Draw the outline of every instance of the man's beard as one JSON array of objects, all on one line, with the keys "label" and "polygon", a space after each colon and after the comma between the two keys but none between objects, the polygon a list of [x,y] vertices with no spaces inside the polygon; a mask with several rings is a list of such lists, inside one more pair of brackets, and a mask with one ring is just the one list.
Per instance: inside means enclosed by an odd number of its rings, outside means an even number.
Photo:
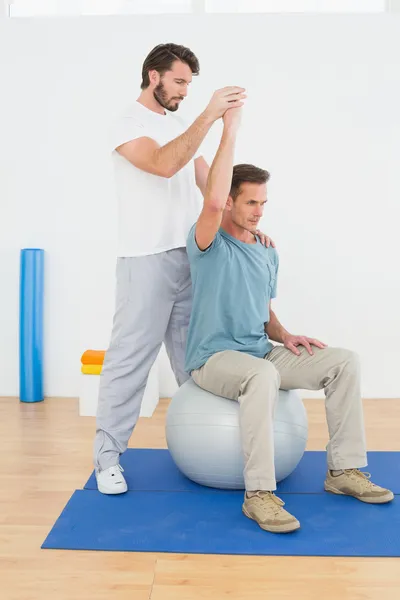
[{"label": "man's beard", "polygon": [[177,111],[179,107],[179,103],[173,104],[172,105],[173,99],[168,100],[167,93],[164,86],[161,81],[156,87],[153,92],[154,97],[161,106],[166,109],[172,112]]}]

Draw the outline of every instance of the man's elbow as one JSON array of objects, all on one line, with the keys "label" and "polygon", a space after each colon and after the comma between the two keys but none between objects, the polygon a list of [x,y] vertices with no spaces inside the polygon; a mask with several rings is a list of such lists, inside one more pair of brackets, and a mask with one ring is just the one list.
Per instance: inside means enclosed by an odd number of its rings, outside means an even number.
[{"label": "man's elbow", "polygon": [[159,177],[169,179],[173,177],[176,173],[178,171],[170,169],[168,167],[160,165],[152,165],[142,169],[153,175],[155,175]]},{"label": "man's elbow", "polygon": [[146,161],[144,162],[128,158],[129,162],[135,167],[152,175],[160,177],[169,179],[176,174],[177,170],[171,168],[156,161]]},{"label": "man's elbow", "polygon": [[160,167],[161,172],[161,176],[168,179],[172,178],[178,171],[178,169],[165,165],[167,166]]},{"label": "man's elbow", "polygon": [[153,154],[151,158],[151,162],[153,173],[161,177],[169,179],[177,173],[179,169],[172,165],[168,163],[160,152],[156,150]]},{"label": "man's elbow", "polygon": [[172,169],[167,166],[161,165],[153,165],[151,169],[149,169],[149,172],[160,177],[168,179],[172,178],[176,173],[177,171]]},{"label": "man's elbow", "polygon": [[206,195],[204,202],[204,204],[210,212],[216,212],[214,213],[222,212],[225,208],[226,203],[226,199],[222,199],[217,196],[214,196]]}]

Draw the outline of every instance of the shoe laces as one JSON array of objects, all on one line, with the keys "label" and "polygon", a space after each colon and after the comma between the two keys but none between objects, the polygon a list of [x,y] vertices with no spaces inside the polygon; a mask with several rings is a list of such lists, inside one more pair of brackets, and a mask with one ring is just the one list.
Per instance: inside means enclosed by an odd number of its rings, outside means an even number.
[{"label": "shoe laces", "polygon": [[360,485],[366,489],[370,489],[377,486],[372,482],[370,480],[371,474],[367,472],[363,472],[358,469],[345,469],[344,472],[357,481]]},{"label": "shoe laces", "polygon": [[124,472],[124,470],[120,464],[117,464],[109,469],[109,472],[111,476],[119,476],[121,472]]},{"label": "shoe laces", "polygon": [[262,509],[265,514],[269,514],[272,512],[276,517],[282,510],[282,508],[285,504],[283,500],[276,496],[273,492],[267,491],[259,491],[252,497],[259,497],[262,501],[261,505]]}]

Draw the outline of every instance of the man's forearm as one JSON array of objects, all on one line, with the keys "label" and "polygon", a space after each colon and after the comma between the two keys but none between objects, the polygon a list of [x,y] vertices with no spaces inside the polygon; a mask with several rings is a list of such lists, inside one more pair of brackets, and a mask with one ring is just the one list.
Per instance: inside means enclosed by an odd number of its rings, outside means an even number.
[{"label": "man's forearm", "polygon": [[231,186],[233,170],[233,163],[236,137],[236,133],[234,129],[229,127],[224,126],[220,144],[210,169],[208,176],[204,199],[205,203],[211,204],[214,208],[224,210]]},{"label": "man's forearm", "polygon": [[200,191],[204,198],[205,194],[208,176],[210,169],[209,165],[208,165],[203,156],[201,156],[195,160],[195,174],[196,184]]},{"label": "man's forearm", "polygon": [[174,175],[188,163],[194,156],[212,125],[214,121],[207,112],[203,112],[184,133],[169,142],[157,150],[155,158],[157,164],[164,167],[167,165],[166,171],[170,177]]},{"label": "man's forearm", "polygon": [[269,338],[273,341],[279,342],[280,343],[284,343],[286,336],[290,335],[288,331],[283,327],[272,310],[270,310],[270,319],[268,323],[266,323],[264,328]]},{"label": "man's forearm", "polygon": [[202,179],[197,182],[196,182],[199,189],[204,198],[206,190],[206,185],[207,181],[206,179]]}]

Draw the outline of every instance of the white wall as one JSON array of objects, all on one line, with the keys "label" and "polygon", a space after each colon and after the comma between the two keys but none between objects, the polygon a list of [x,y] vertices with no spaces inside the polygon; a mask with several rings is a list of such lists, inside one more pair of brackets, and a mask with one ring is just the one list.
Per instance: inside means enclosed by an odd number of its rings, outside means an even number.
[{"label": "white wall", "polygon": [[[45,390],[47,395],[77,396],[79,391],[79,359],[84,348],[106,348],[111,328],[114,295],[115,203],[111,166],[107,150],[107,127],[113,115],[138,95],[142,60],[150,49],[160,41],[174,41],[191,46],[201,60],[201,72],[181,110],[189,120],[202,110],[214,89],[231,84],[245,85],[249,95],[238,145],[237,161],[253,162],[271,170],[270,201],[261,226],[276,239],[281,260],[280,283],[276,311],[284,325],[294,332],[319,337],[330,344],[353,348],[362,356],[364,397],[400,397],[399,368],[400,290],[398,231],[400,184],[398,174],[400,127],[400,21],[391,16],[218,16],[129,17],[0,21],[0,200],[0,270],[1,274],[0,317],[0,395],[18,395],[18,292],[19,248],[36,245],[46,249],[46,289]],[[161,393],[169,395],[176,385],[164,356],[161,362]],[[210,162],[218,140],[219,127],[215,125],[203,149]]]}]

